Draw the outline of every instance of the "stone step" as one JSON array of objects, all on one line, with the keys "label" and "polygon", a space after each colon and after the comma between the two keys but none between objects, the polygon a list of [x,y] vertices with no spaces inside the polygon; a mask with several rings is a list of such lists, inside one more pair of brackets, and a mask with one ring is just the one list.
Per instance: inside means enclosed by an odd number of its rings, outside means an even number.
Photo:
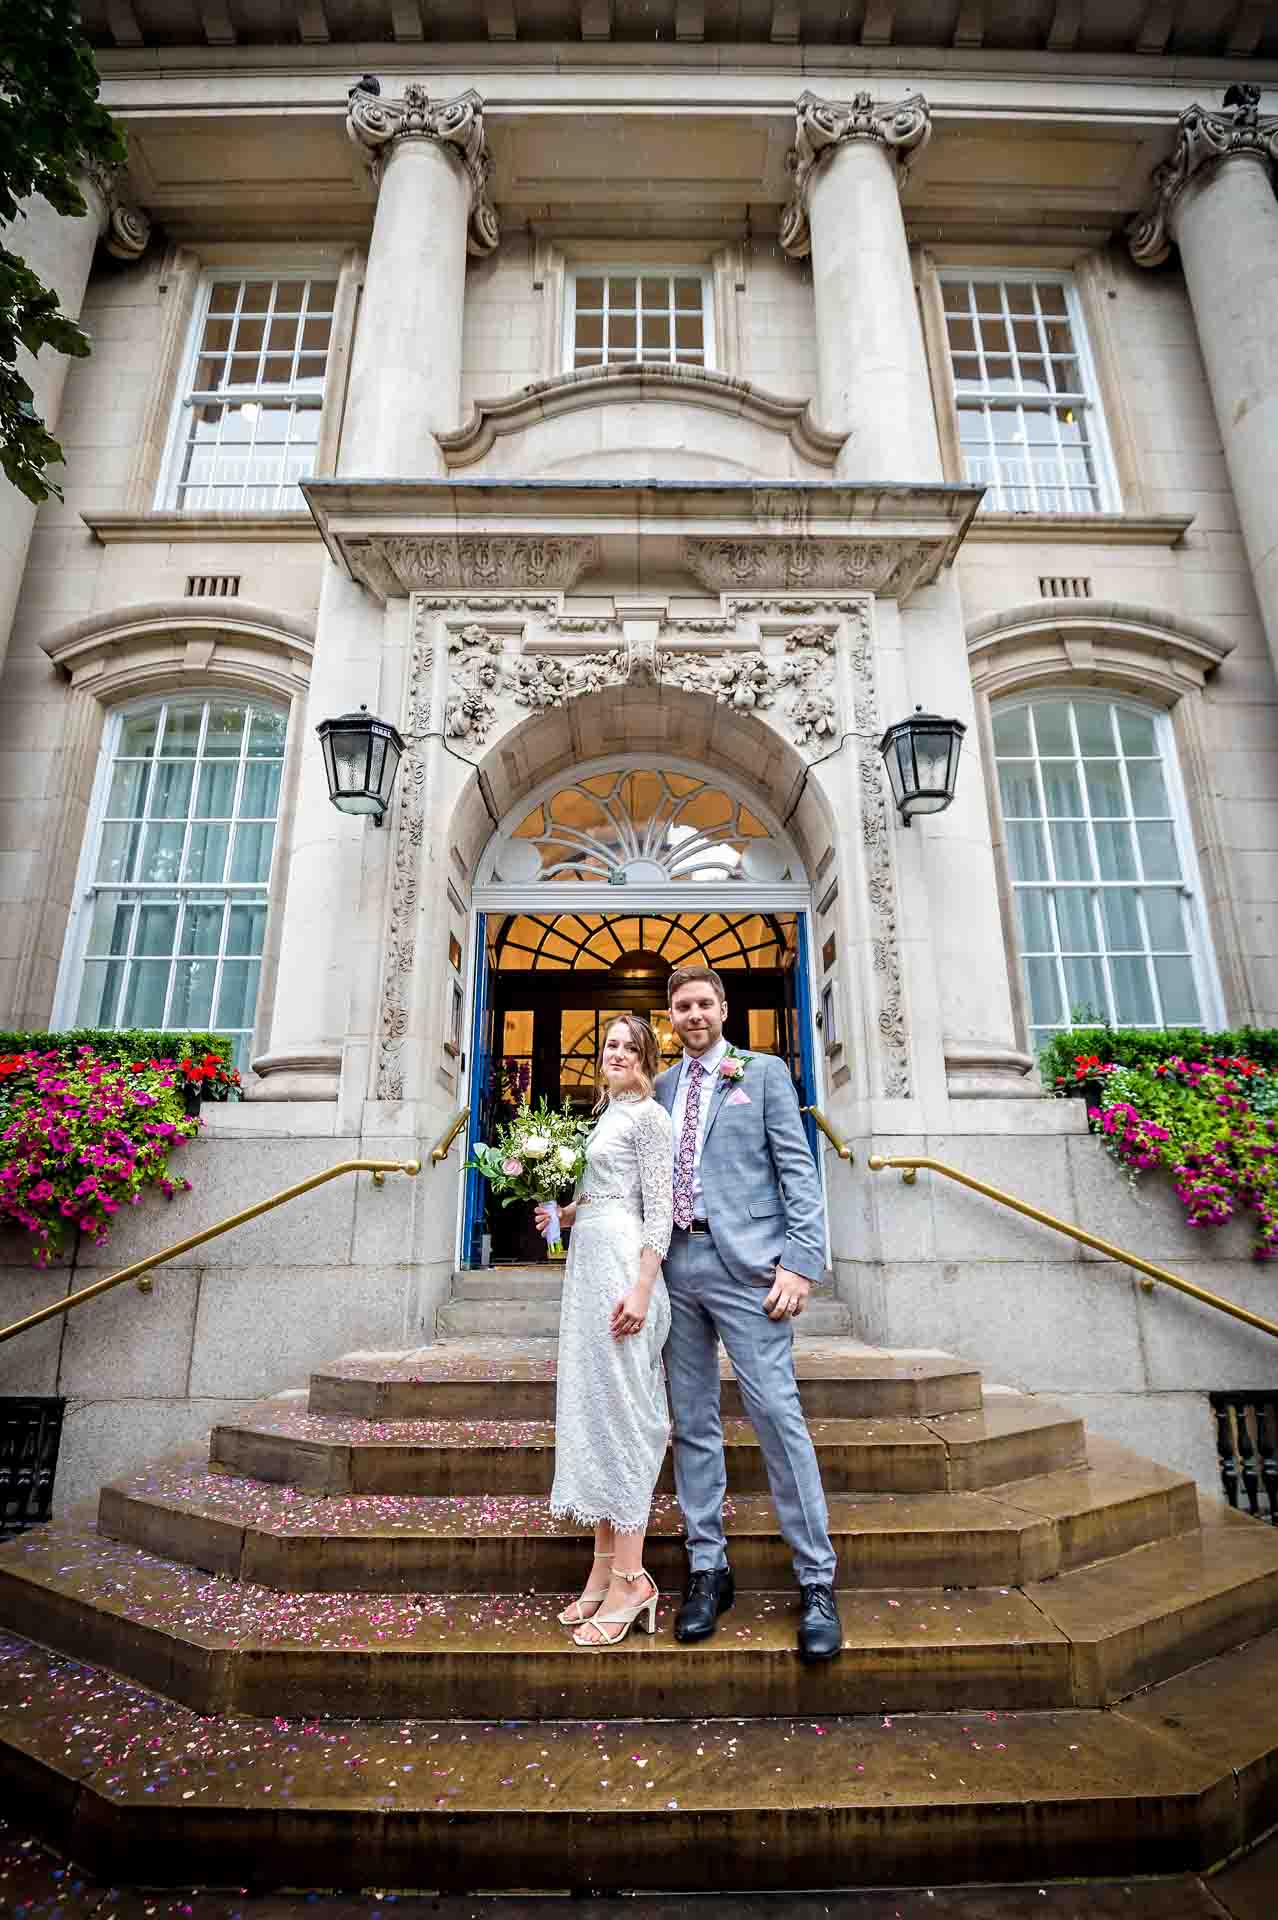
[{"label": "stone step", "polygon": [[[552,1518],[544,1501],[532,1496],[320,1496],[204,1470],[195,1464],[159,1469],[103,1488],[99,1508],[100,1531],[165,1558],[285,1592],[445,1592],[516,1593],[566,1590],[579,1576],[584,1529]],[[1041,1476],[983,1492],[831,1495],[830,1522],[842,1583],[856,1587],[1021,1585],[1198,1526],[1197,1499],[1192,1481],[1098,1443],[1089,1466]],[[725,1503],[725,1526],[738,1583],[743,1590],[781,1589],[791,1582],[789,1558],[768,1497],[743,1493]],[[679,1586],[683,1577],[682,1523],[674,1500],[661,1494],[655,1499],[645,1560],[663,1588]]]},{"label": "stone step", "polygon": [[[316,1414],[341,1414],[381,1421],[409,1419],[551,1420],[555,1411],[556,1342],[548,1338],[439,1344],[396,1353],[350,1355],[311,1376],[309,1407]],[[918,1417],[979,1410],[982,1402],[979,1370],[952,1355],[925,1350],[882,1351],[845,1340],[813,1340],[796,1350],[796,1369],[804,1408],[809,1418]],[[722,1407],[725,1416],[742,1417],[740,1394],[727,1359],[721,1355]]]},{"label": "stone step", "polygon": [[1203,1529],[1018,1590],[853,1589],[839,1595],[846,1651],[818,1673],[801,1665],[795,1652],[793,1592],[741,1594],[710,1643],[679,1647],[670,1631],[678,1594],[663,1596],[654,1637],[635,1636],[622,1659],[584,1659],[556,1618],[572,1594],[306,1595],[212,1579],[86,1529],[33,1530],[0,1555],[0,1625],[153,1687],[199,1712],[447,1719],[509,1716],[514,1701],[521,1718],[619,1719],[1032,1710],[1105,1706],[1278,1626],[1278,1532],[1224,1510]]},{"label": "stone step", "polygon": [[143,1860],[148,1886],[394,1888],[403,1891],[667,1892],[694,1887],[790,1890],[797,1886],[958,1885],[1002,1879],[1041,1883],[1048,1861],[1055,1876],[1149,1875],[1204,1869],[1227,1857],[1271,1821],[1278,1760],[1278,1635],[1197,1666],[1117,1709],[842,1717],[810,1709],[801,1716],[642,1723],[601,1720],[521,1723],[202,1716],[164,1696],[5,1635],[0,1640],[0,1794],[9,1820],[28,1823],[80,1866],[120,1886],[136,1879]]},{"label": "stone step", "polygon": [[[436,1329],[440,1340],[461,1340],[503,1337],[554,1337],[559,1333],[560,1307],[557,1299],[500,1299],[455,1299],[440,1306],[436,1312]],[[838,1300],[818,1297],[811,1300],[793,1327],[797,1342],[851,1334],[852,1320],[848,1307]]]},{"label": "stone step", "polygon": [[[554,1425],[536,1421],[372,1421],[310,1413],[300,1406],[266,1402],[236,1421],[217,1425],[211,1434],[210,1465],[228,1472],[313,1493],[454,1495],[517,1494],[549,1495],[554,1473]],[[1081,1464],[1084,1458],[1083,1424],[1075,1415],[1026,1395],[993,1395],[982,1411],[920,1420],[814,1420],[810,1425],[827,1492],[906,1492],[971,1490]],[[728,1419],[723,1426],[731,1492],[767,1492],[768,1482],[754,1430],[746,1420]],[[672,1462],[668,1456],[657,1485],[660,1492],[674,1491]]]}]

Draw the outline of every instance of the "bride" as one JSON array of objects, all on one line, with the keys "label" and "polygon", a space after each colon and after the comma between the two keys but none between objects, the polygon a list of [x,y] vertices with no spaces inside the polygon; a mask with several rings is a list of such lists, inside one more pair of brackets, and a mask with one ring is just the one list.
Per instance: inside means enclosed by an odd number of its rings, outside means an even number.
[{"label": "bride", "polygon": [[[646,1020],[622,1013],[608,1027],[599,1062],[600,1118],[588,1142],[586,1162],[574,1201],[560,1211],[563,1224],[573,1228],[564,1277],[557,1369],[556,1466],[550,1512],[595,1528],[594,1559],[584,1591],[559,1617],[581,1647],[618,1645],[641,1617],[650,1633],[654,1630],[658,1588],[641,1563],[653,1492],[670,1433],[661,1353],[670,1327],[670,1309],[661,1267],[672,1231],[673,1139],[671,1118],[651,1094],[661,1060],[656,1036]],[[538,1227],[546,1223],[545,1209],[537,1209]]]}]

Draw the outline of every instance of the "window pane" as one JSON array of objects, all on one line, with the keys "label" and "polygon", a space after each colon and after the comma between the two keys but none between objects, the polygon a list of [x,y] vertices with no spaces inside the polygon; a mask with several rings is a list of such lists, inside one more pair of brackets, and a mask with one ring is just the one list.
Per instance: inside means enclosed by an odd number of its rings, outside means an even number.
[{"label": "window pane", "polygon": [[150,882],[171,883],[178,879],[185,825],[181,822],[151,824],[146,830],[137,876],[139,880]]},{"label": "window pane", "polygon": [[219,947],[224,911],[223,901],[219,899],[216,903],[188,903],[184,917],[181,946],[181,953],[192,955],[216,955]]},{"label": "window pane", "polygon": [[255,960],[223,961],[221,982],[218,994],[215,1025],[220,1028],[244,1029],[252,1026],[255,1014],[259,962]]},{"label": "window pane", "polygon": [[1062,888],[1055,892],[1055,902],[1061,949],[1080,953],[1094,953],[1100,951],[1090,891]]},{"label": "window pane", "polygon": [[184,881],[199,883],[217,882],[222,879],[229,836],[229,827],[222,825],[197,824],[191,827],[186,869],[182,876]]},{"label": "window pane", "polygon": [[1074,748],[1070,725],[1070,710],[1068,702],[1041,702],[1034,704],[1032,711],[1038,752],[1040,756],[1073,755]]},{"label": "window pane", "polygon": [[244,729],[245,709],[242,704],[219,704],[210,707],[204,750],[206,756],[236,756],[240,755]]},{"label": "window pane", "polygon": [[1033,1021],[1042,1024],[1059,1024],[1063,1021],[1059,986],[1055,960],[1028,958],[1025,962],[1027,989]]},{"label": "window pane", "polygon": [[277,813],[281,768],[279,761],[248,762],[246,768],[239,812],[243,817],[273,819]]},{"label": "window pane", "polygon": [[1073,762],[1044,760],[1041,764],[1044,792],[1049,816],[1083,817],[1084,812],[1081,794]]},{"label": "window pane", "polygon": [[227,818],[232,811],[239,769],[235,762],[205,762],[201,769],[196,808],[197,817],[210,818]]},{"label": "window pane", "polygon": [[202,703],[193,707],[187,706],[170,707],[165,714],[162,752],[169,758],[194,756],[197,750],[204,710]]},{"label": "window pane", "polygon": [[87,950],[90,955],[119,955],[127,952],[133,925],[135,896],[120,896],[112,892],[106,892],[99,895],[94,905]]},{"label": "window pane", "polygon": [[1115,755],[1117,748],[1109,707],[1093,701],[1082,700],[1073,704],[1080,749],[1084,755],[1095,755],[1103,758]]},{"label": "window pane", "polygon": [[1037,888],[1017,888],[1015,896],[1019,917],[1022,951],[1049,952],[1054,948],[1050,907],[1050,895],[1046,890]]},{"label": "window pane", "polygon": [[233,905],[230,912],[226,949],[228,956],[259,956],[263,948],[267,910],[264,903],[252,905],[240,904]]},{"label": "window pane", "polygon": [[108,824],[103,829],[96,874],[98,881],[124,881],[134,878],[133,869],[142,830],[138,825],[120,824]]},{"label": "window pane", "polygon": [[134,947],[135,955],[168,955],[172,952],[176,930],[178,910],[176,903],[160,903],[149,901],[140,906]]},{"label": "window pane", "polygon": [[1080,957],[1066,957],[1063,962],[1068,1000],[1068,1016],[1071,1024],[1090,1024],[1105,1019],[1108,1008],[1102,964],[1099,959]]},{"label": "window pane", "polygon": [[248,753],[253,757],[283,757],[288,716],[282,712],[254,707],[251,713]]},{"label": "window pane", "polygon": [[1085,823],[1069,821],[1056,821],[1051,823],[1050,830],[1057,877],[1066,880],[1089,880],[1093,878],[1091,853]]},{"label": "window pane", "polygon": [[1085,769],[1089,803],[1093,816],[1108,817],[1121,817],[1127,814],[1127,804],[1122,783],[1120,764],[1116,761],[1089,760],[1085,764]]},{"label": "window pane", "polygon": [[85,964],[75,1022],[80,1026],[111,1027],[117,1025],[116,1010],[124,968],[123,961],[89,961]]},{"label": "window pane", "polygon": [[1157,1024],[1157,1017],[1148,972],[1148,964],[1144,957],[1120,957],[1111,960],[1111,969],[1116,1003],[1115,1014],[1119,1023],[1148,1026]]},{"label": "window pane", "polygon": [[1105,880],[1130,880],[1137,878],[1130,826],[1097,823],[1094,828],[1101,878]]},{"label": "window pane", "polygon": [[1144,936],[1141,928],[1137,893],[1131,888],[1106,888],[1100,893],[1108,949],[1112,952],[1139,951],[1144,948]]},{"label": "window pane", "polygon": [[1009,851],[1013,878],[1017,880],[1046,879],[1048,874],[1042,826],[1030,824],[1015,824],[1009,827]]},{"label": "window pane", "polygon": [[1180,867],[1172,825],[1168,823],[1141,822],[1136,827],[1145,877],[1152,880],[1179,879]]},{"label": "window pane", "polygon": [[156,768],[150,803],[151,818],[172,819],[184,819],[189,812],[190,798],[194,769],[190,762],[161,761]]},{"label": "window pane", "polygon": [[106,808],[107,816],[138,817],[142,812],[150,769],[149,763],[138,761],[118,762],[113,772]]},{"label": "window pane", "polygon": [[996,752],[1000,757],[1026,755],[1032,752],[1029,730],[1028,711],[1025,707],[998,709],[993,716],[993,735]]},{"label": "window pane", "polygon": [[1198,1024],[1201,1018],[1201,1011],[1191,963],[1188,958],[1158,957],[1154,962],[1165,1025]]},{"label": "window pane", "polygon": [[1119,730],[1124,754],[1151,756],[1157,753],[1154,717],[1122,706],[1118,711]]},{"label": "window pane", "polygon": [[274,833],[273,823],[240,825],[236,830],[233,855],[229,877],[232,882],[265,882],[269,875]]},{"label": "window pane", "polygon": [[207,1027],[211,1024],[212,1000],[217,965],[209,958],[177,962],[174,970],[173,987],[169,1010],[169,1023],[174,1029]]},{"label": "window pane", "polygon": [[167,960],[134,961],[131,967],[119,1021],[123,1026],[157,1028],[163,1025],[170,964]]},{"label": "window pane", "polygon": [[999,764],[999,778],[1001,795],[1005,816],[1037,818],[1041,812],[1033,762],[1006,761]]},{"label": "window pane", "polygon": [[158,728],[158,715],[153,712],[126,715],[123,721],[118,752],[121,756],[148,755],[153,752]]},{"label": "window pane", "polygon": [[1133,809],[1136,815],[1167,816],[1170,810],[1161,768],[1157,761],[1130,763],[1128,770]]},{"label": "window pane", "polygon": [[1148,889],[1143,896],[1151,946],[1156,951],[1161,950],[1182,951],[1187,949],[1189,944],[1185,927],[1182,903],[1179,892],[1168,889]]}]

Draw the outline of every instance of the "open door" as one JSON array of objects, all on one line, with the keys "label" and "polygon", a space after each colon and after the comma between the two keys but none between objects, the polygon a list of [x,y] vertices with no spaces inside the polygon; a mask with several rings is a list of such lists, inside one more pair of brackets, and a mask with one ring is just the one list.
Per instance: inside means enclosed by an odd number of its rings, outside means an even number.
[{"label": "open door", "polygon": [[[475,993],[471,1051],[470,1112],[466,1136],[468,1160],[470,1146],[488,1137],[493,1111],[493,1063],[494,1023],[492,966],[486,914],[476,915]],[[482,1176],[474,1170],[465,1174],[462,1261],[466,1267],[481,1267],[484,1253],[485,1194]]]},{"label": "open door", "polygon": [[814,1157],[820,1166],[816,1127],[806,1109],[817,1100],[815,1040],[811,986],[808,914],[800,911],[796,916],[796,934],[793,960],[785,973],[787,1058],[803,1112],[804,1125]]}]

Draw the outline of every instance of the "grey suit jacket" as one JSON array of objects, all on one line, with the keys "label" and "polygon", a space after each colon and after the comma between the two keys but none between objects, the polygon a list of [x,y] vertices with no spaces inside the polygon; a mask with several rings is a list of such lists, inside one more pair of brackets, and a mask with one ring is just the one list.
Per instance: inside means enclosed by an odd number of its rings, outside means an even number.
[{"label": "grey suit jacket", "polygon": [[[811,1280],[819,1279],[825,1264],[824,1209],[820,1179],[802,1125],[798,1103],[789,1071],[779,1056],[751,1054],[742,1079],[734,1083],[715,1075],[700,1168],[706,1214],[718,1253],[731,1274],[746,1283],[771,1285],[778,1263]],[[655,1098],[673,1113],[682,1060],[656,1079]],[[738,1088],[747,1096],[744,1102],[730,1098]]]}]

